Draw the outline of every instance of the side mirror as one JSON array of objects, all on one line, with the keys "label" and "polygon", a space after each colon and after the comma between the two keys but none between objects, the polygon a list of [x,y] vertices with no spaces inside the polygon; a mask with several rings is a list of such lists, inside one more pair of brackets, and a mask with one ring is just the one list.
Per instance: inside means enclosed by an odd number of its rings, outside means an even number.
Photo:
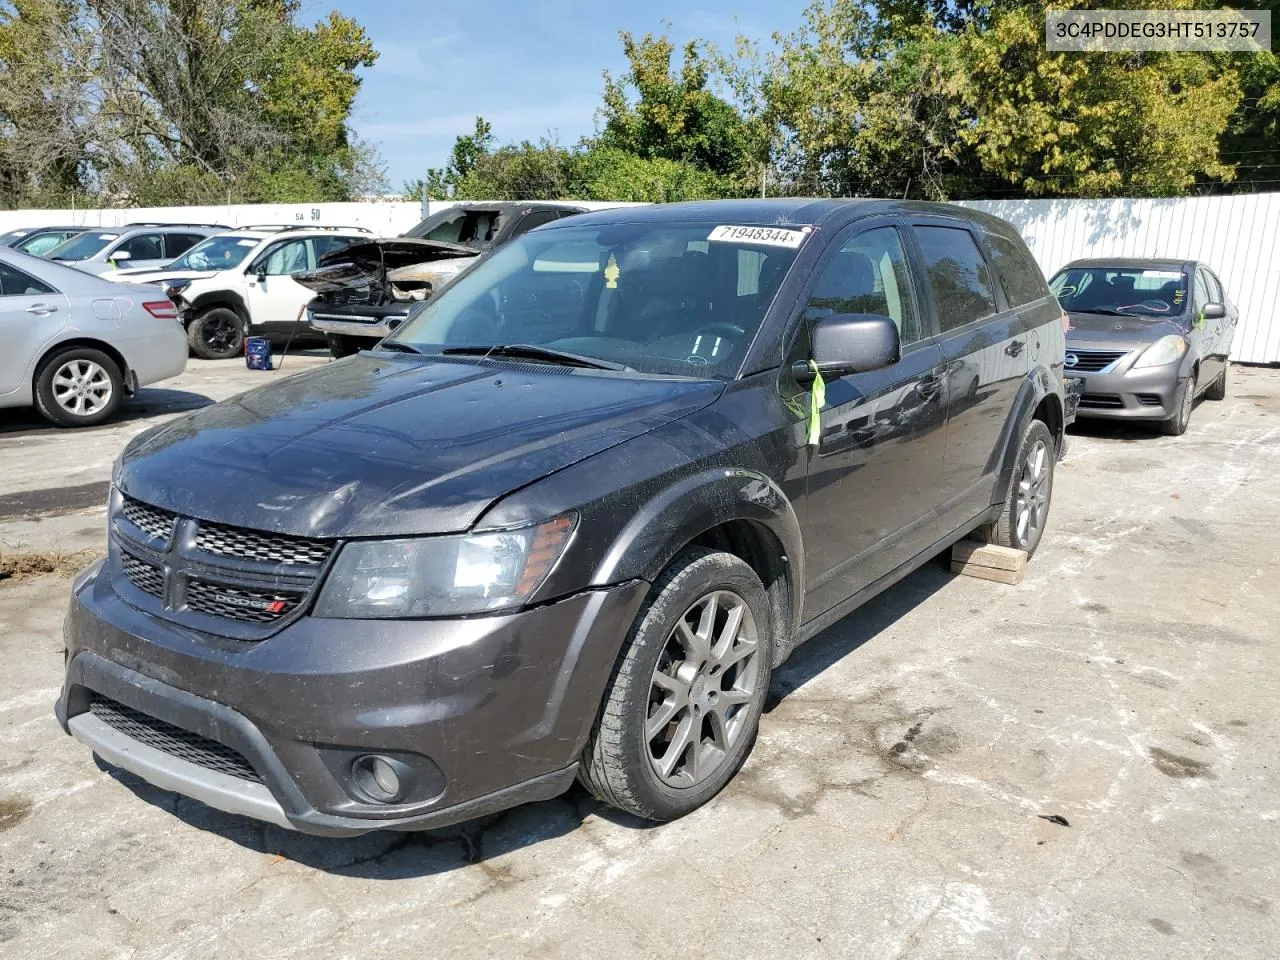
[{"label": "side mirror", "polygon": [[1226,308],[1224,304],[1220,303],[1209,303],[1204,306],[1202,313],[1204,319],[1218,319],[1226,316]]},{"label": "side mirror", "polygon": [[[812,332],[812,357],[823,377],[827,379],[885,368],[899,361],[901,357],[901,346],[898,328],[889,317],[870,314],[840,314],[821,318],[814,326]],[[796,369],[797,380],[812,379],[812,370],[806,366],[805,377]]]},{"label": "side mirror", "polygon": [[113,252],[107,259],[111,262],[124,262],[132,259],[131,253],[126,250]]}]

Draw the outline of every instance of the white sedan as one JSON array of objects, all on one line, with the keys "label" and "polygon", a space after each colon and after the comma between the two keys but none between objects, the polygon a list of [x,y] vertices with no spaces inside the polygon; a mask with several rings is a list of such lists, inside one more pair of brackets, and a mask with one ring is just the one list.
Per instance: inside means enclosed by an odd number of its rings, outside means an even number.
[{"label": "white sedan", "polygon": [[85,426],[98,424],[112,415],[127,394],[132,395],[139,387],[176,376],[184,370],[188,351],[186,334],[177,319],[175,305],[158,290],[109,282],[75,269],[8,249],[0,249],[0,407],[34,406],[46,418],[59,426]]}]

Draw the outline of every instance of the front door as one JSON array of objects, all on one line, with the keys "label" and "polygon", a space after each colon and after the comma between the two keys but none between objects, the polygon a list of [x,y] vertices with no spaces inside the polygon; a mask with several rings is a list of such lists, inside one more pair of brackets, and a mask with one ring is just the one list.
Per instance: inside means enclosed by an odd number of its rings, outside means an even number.
[{"label": "front door", "polygon": [[1000,464],[1006,430],[1018,391],[1029,371],[1032,345],[1020,311],[1007,308],[976,238],[967,225],[954,220],[915,221],[911,230],[920,250],[940,330],[950,398],[946,434],[944,484],[946,505],[964,517],[975,516],[990,506]]},{"label": "front door", "polygon": [[295,281],[291,275],[314,269],[315,263],[310,239],[298,238],[279,243],[269,248],[248,270],[246,302],[251,320],[251,332],[255,335],[286,335],[298,320],[301,309],[316,294]]},{"label": "front door", "polygon": [[898,223],[884,220],[858,225],[836,241],[809,294],[801,340],[807,352],[809,323],[824,315],[858,313],[890,316],[898,327],[903,345],[902,360],[885,369],[832,379],[825,387],[826,405],[821,412],[818,442],[810,447],[805,518],[806,621],[822,614],[911,557],[925,518],[936,504],[942,474],[946,410],[945,359],[938,348]]}]

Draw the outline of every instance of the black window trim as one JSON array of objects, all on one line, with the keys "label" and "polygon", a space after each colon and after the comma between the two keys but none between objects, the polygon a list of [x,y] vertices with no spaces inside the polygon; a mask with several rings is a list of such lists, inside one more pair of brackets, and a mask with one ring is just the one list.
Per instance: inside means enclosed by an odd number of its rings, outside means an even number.
[{"label": "black window trim", "polygon": [[978,235],[979,231],[972,222],[957,217],[916,215],[908,219],[910,237],[919,265],[927,279],[927,267],[922,248],[915,233],[915,227],[934,227],[964,230],[969,234],[979,254],[987,268],[997,309],[993,312],[974,319],[962,325],[943,331],[938,306],[933,296],[932,287],[925,278],[924,282],[939,340],[951,339],[958,334],[967,334],[982,325],[1016,312],[1016,308],[1010,308],[1002,287],[991,264],[983,243]]}]

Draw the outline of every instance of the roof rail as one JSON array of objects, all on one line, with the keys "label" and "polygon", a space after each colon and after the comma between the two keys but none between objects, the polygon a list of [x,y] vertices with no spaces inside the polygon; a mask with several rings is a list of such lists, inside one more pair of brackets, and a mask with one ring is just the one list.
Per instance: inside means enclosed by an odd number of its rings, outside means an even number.
[{"label": "roof rail", "polygon": [[356,226],[328,225],[302,223],[298,224],[274,224],[246,225],[235,228],[241,230],[249,230],[281,232],[303,230],[349,231],[372,234],[372,231],[367,228]]},{"label": "roof rail", "polygon": [[177,222],[159,222],[144,221],[140,222],[131,222],[120,225],[113,229],[141,227],[207,227],[228,230],[232,228],[224,224],[212,223]]}]

